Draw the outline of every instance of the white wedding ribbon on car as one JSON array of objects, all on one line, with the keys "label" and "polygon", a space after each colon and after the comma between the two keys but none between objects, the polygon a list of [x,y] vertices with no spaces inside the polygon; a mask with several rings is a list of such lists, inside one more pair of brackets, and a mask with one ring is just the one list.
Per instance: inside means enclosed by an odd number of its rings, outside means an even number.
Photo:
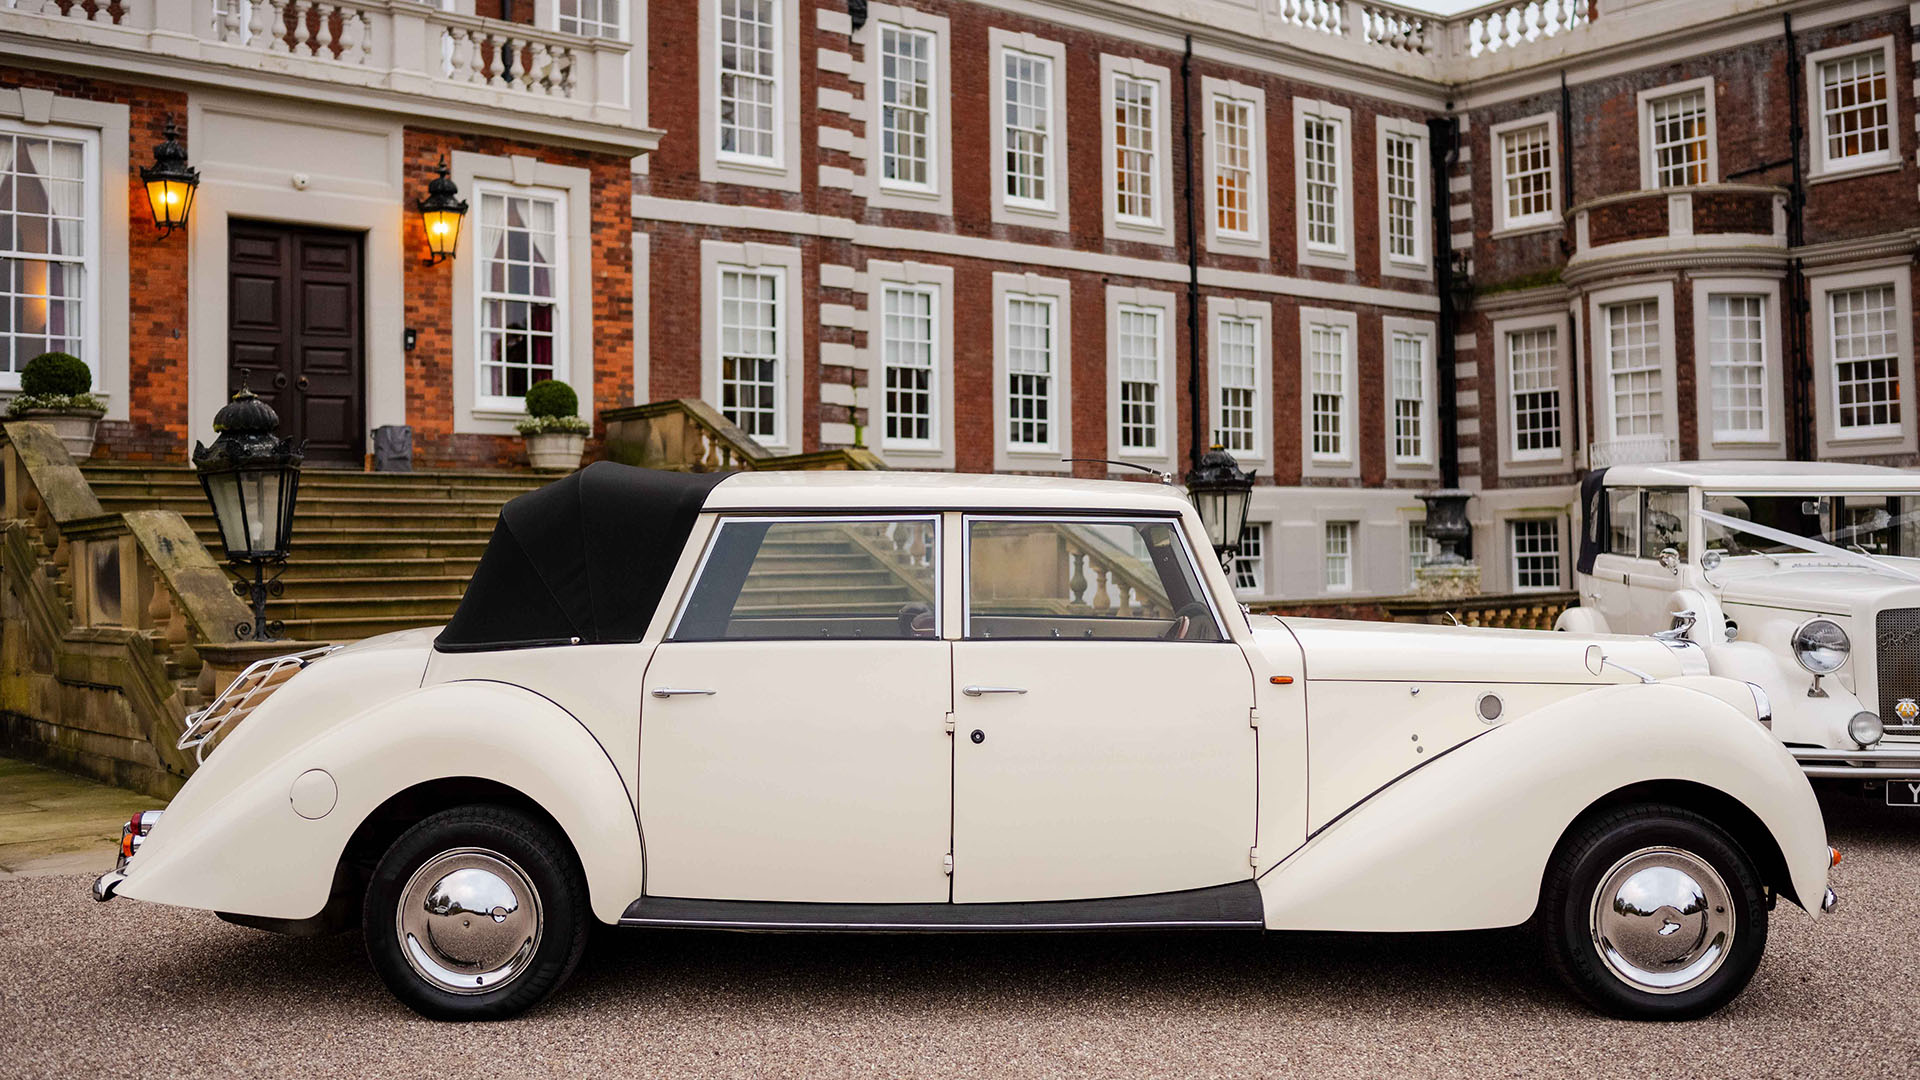
[{"label": "white wedding ribbon on car", "polygon": [[1792,545],[1809,553],[1836,557],[1853,564],[1899,576],[1920,583],[1920,575],[1870,556],[1782,530],[1702,509],[1699,514],[1702,521],[1776,542]]}]

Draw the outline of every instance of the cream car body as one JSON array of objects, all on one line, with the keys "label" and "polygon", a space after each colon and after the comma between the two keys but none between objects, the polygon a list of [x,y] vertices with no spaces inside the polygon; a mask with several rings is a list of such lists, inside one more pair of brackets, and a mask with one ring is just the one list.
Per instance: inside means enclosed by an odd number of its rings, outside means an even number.
[{"label": "cream car body", "polygon": [[[1576,580],[1581,604],[1562,615],[1558,628],[1578,633],[1662,634],[1692,645],[1710,672],[1761,686],[1772,700],[1775,733],[1814,778],[1886,784],[1888,802],[1920,806],[1920,556],[1920,473],[1846,463],[1728,462],[1619,466],[1588,482],[1582,564]],[[1828,620],[1848,635],[1852,648],[1836,671],[1818,678],[1795,657],[1794,635],[1811,620]]]},{"label": "cream car body", "polygon": [[[1820,910],[1830,852],[1808,782],[1762,725],[1764,704],[1743,684],[1688,671],[1687,651],[1650,639],[1249,617],[1237,605],[1192,506],[1172,487],[986,476],[766,474],[705,481],[678,541],[659,549],[660,600],[622,642],[588,632],[525,647],[450,647],[448,632],[410,631],[353,645],[316,659],[231,729],[101,893],[217,911],[253,925],[296,931],[340,925],[397,835],[439,809],[475,802],[505,806],[554,835],[577,862],[593,917],[607,924],[771,928],[992,929],[1229,926],[1326,930],[1451,930],[1518,925],[1533,916],[1571,829],[1604,809],[1651,801],[1701,816],[1747,851],[1765,892]],[[898,637],[872,619],[827,640],[811,634],[821,533],[857,539],[925,598],[901,607]],[[758,530],[719,633],[694,632],[737,557],[725,530]],[[760,622],[741,615],[752,581],[766,585]],[[621,466],[592,466],[579,483],[622,482]],[[482,592],[485,562],[461,611]]]}]

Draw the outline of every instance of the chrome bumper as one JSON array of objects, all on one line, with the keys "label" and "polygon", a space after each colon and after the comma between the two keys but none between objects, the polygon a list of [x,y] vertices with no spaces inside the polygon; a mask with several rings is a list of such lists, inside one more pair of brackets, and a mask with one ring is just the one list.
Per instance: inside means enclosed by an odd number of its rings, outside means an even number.
[{"label": "chrome bumper", "polygon": [[1825,892],[1820,906],[1822,913],[1830,913],[1837,907],[1839,902],[1836,894],[1832,888],[1827,888]]},{"label": "chrome bumper", "polygon": [[105,902],[113,899],[120,884],[126,880],[127,874],[117,869],[102,874],[92,885],[91,892],[93,899],[98,902]]},{"label": "chrome bumper", "polygon": [[1873,749],[1835,750],[1822,748],[1788,747],[1808,778],[1870,781],[1883,780],[1920,779],[1920,746],[1910,749],[1881,746]]}]

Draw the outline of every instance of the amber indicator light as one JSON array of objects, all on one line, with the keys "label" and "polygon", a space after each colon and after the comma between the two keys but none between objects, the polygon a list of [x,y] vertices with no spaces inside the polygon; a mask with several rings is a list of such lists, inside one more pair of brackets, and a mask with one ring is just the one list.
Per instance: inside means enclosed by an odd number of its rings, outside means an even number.
[{"label": "amber indicator light", "polygon": [[1270,683],[1276,685],[1288,685],[1292,684],[1294,680],[1292,676],[1286,675],[1275,675],[1270,677]]}]

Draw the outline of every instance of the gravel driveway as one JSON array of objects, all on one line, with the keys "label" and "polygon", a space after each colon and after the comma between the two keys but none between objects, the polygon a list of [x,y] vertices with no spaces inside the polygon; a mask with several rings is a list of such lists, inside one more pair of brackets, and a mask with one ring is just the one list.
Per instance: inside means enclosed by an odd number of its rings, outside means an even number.
[{"label": "gravel driveway", "polygon": [[77,876],[0,879],[0,1077],[231,1075],[449,1077],[605,1074],[715,1076],[1461,1076],[1920,1076],[1920,816],[1829,798],[1830,832],[1847,857],[1834,876],[1843,907],[1817,928],[1786,904],[1774,916],[1770,949],[1753,985],[1730,1009],[1693,1025],[1630,1024],[1598,1018],[1572,1003],[1539,964],[1530,939],[1518,931],[1422,936],[1205,934],[995,937],[795,936],[610,930],[555,1000],[517,1022],[460,1026],[424,1022],[391,1000],[367,966],[357,936],[298,941],[227,925],[209,915],[126,901],[94,905]]}]

